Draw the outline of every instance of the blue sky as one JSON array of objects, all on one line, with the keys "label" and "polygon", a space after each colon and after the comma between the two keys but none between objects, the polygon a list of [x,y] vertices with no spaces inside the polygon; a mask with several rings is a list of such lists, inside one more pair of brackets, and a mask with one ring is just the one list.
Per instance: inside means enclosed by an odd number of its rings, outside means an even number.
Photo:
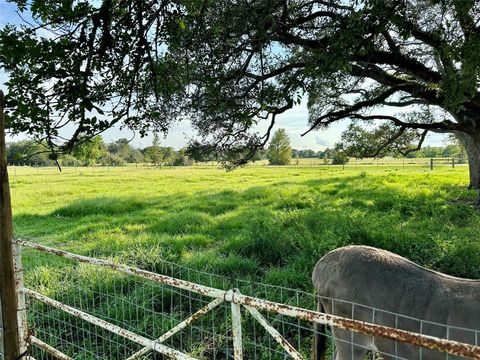
[{"label": "blue sky", "polygon": [[[277,118],[276,128],[285,128],[290,137],[293,148],[300,149],[308,149],[321,150],[332,145],[340,139],[341,132],[346,128],[347,122],[333,124],[330,128],[323,130],[311,132],[303,137],[299,135],[308,128],[308,112],[305,99],[301,104],[294,107]],[[189,139],[195,136],[193,129],[189,125],[187,120],[178,124],[171,129],[169,133],[162,141],[162,146],[172,146],[178,149],[185,145]],[[109,130],[103,134],[105,141],[111,141],[123,137],[132,139],[132,145],[139,147],[144,147],[150,145],[152,140],[152,136],[143,138],[129,130],[121,130],[117,127]],[[0,28],[7,24],[18,24],[22,22],[21,18],[16,13],[16,6],[3,0],[0,0]],[[426,145],[441,146],[444,141],[444,136],[437,134],[431,134],[426,141]],[[9,91],[4,84],[9,77],[0,69],[0,88],[5,92]],[[25,18],[30,17],[26,13]]]}]

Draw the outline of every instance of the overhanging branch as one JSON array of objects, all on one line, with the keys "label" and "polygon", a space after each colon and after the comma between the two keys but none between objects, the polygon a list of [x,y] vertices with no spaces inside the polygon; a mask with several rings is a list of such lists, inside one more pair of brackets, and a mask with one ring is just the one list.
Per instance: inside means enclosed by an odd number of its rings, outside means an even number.
[{"label": "overhanging branch", "polygon": [[366,100],[358,102],[351,106],[339,111],[333,111],[326,114],[316,119],[309,129],[301,135],[302,137],[314,129],[321,125],[328,125],[333,122],[344,118],[348,118],[350,114],[354,113],[359,110],[381,104],[389,97],[397,92],[405,89],[409,85],[407,84],[405,85],[398,85],[398,86],[389,88],[379,95],[373,98]]},{"label": "overhanging branch", "polygon": [[405,156],[410,153],[413,152],[417,151],[421,149],[428,133],[428,130],[425,130],[421,135],[420,139],[415,148],[411,148],[404,151],[403,151],[400,149],[397,150],[401,153],[401,154]]},{"label": "overhanging branch", "polygon": [[346,117],[364,120],[370,120],[391,121],[394,125],[407,128],[414,129],[421,129],[436,132],[445,133],[443,132],[461,131],[463,130],[459,125],[453,122],[446,120],[441,122],[431,123],[407,122],[403,121],[398,118],[394,116],[386,115],[365,115],[353,113]]}]

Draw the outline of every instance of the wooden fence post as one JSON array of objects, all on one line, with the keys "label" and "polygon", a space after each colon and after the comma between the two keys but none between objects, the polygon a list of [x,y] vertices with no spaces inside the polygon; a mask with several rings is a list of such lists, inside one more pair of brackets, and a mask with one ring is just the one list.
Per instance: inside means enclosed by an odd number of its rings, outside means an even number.
[{"label": "wooden fence post", "polygon": [[434,160],[432,157],[430,160],[430,169],[433,170],[434,166]]},{"label": "wooden fence post", "polygon": [[6,160],[5,131],[4,102],[3,92],[0,89],[0,195],[0,299],[2,316],[1,317],[2,321],[0,331],[3,332],[3,352],[5,360],[14,360],[18,358],[20,354],[19,350],[17,310],[17,298],[15,281],[13,251],[13,236],[12,215],[9,182]]}]

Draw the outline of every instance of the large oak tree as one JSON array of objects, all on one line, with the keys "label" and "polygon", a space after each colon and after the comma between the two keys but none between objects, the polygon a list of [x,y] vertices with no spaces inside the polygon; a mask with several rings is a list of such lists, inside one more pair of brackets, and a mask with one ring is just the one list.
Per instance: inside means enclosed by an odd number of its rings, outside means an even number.
[{"label": "large oak tree", "polygon": [[[372,132],[370,154],[375,156],[387,148],[405,152],[420,148],[428,132],[453,133],[464,144],[468,155],[470,171],[469,188],[480,189],[480,2],[467,0],[307,1],[265,1],[207,2],[186,4],[181,50],[201,75],[193,77],[192,104],[202,129],[208,128],[203,140],[213,147],[224,147],[241,142],[248,148],[262,146],[268,137],[277,115],[289,109],[303,96],[308,95],[309,125],[305,133],[326,127],[335,122],[347,119]],[[262,135],[246,134],[259,119],[268,119],[268,131]],[[475,203],[480,205],[480,196]]]},{"label": "large oak tree", "polygon": [[[307,95],[310,114],[305,134],[344,119],[367,124],[367,128],[379,131],[373,154],[392,144],[398,144],[398,150],[412,150],[408,145],[415,139],[420,147],[428,132],[454,133],[466,147],[470,166],[470,188],[480,189],[480,100],[479,83],[480,61],[480,3],[473,0],[361,0],[347,2],[335,0],[267,0],[249,1],[177,0],[124,1],[104,0],[100,3],[85,1],[32,1],[29,8],[36,22],[23,28],[7,27],[0,34],[0,62],[10,75],[7,99],[9,127],[13,132],[29,132],[52,147],[52,158],[59,151],[71,151],[74,145],[118,123],[144,133],[148,130],[167,131],[176,119],[188,117],[199,136],[191,143],[193,151],[226,153],[233,165],[243,164],[267,143],[277,115],[286,111]],[[18,7],[27,8],[27,1],[17,0]]]}]

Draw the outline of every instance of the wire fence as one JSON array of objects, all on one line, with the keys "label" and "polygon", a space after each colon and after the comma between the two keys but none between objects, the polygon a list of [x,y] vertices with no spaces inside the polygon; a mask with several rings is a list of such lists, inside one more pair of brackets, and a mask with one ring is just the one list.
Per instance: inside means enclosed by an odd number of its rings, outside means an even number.
[{"label": "wire fence", "polygon": [[[81,264],[72,274],[63,278],[58,290],[48,296],[145,337],[156,339],[183,320],[190,317],[211,302],[211,298],[137,277],[99,268],[93,265]],[[127,358],[142,348],[138,345],[119,336],[110,336],[104,329],[99,332],[96,326],[30,298],[29,309],[29,324],[38,338],[76,359],[114,359]],[[223,303],[203,316],[182,331],[167,340],[165,345],[191,355],[199,359],[233,359],[233,334],[230,303]],[[315,309],[315,299],[313,295],[301,291],[234,279],[190,269],[164,261],[155,268],[157,273],[227,291],[233,288],[241,289],[242,294],[254,296],[298,307]],[[287,359],[284,349],[250,316],[242,316],[244,359]],[[313,328],[310,322],[272,313],[265,313],[264,317],[273,326],[306,358],[310,358],[313,338]],[[36,359],[47,359],[49,355],[34,346],[31,355]]]},{"label": "wire fence", "polygon": [[[396,169],[402,169],[423,168],[427,169],[464,167],[468,165],[467,160],[462,158],[387,158],[375,159],[371,158],[359,159],[353,158],[344,164],[333,164],[331,160],[326,160],[315,158],[303,158],[301,159],[292,159],[289,165],[282,165],[280,167],[291,168],[316,168],[344,170],[369,168],[378,169],[393,167]],[[100,165],[86,166],[65,164],[61,166],[61,174],[85,174],[103,172],[142,170],[143,169],[168,170],[185,168],[196,169],[223,169],[220,163],[211,161],[212,162],[199,162],[189,166],[180,166],[164,165],[160,166],[148,163],[129,163],[121,166],[105,165]],[[12,177],[19,176],[42,175],[48,173],[60,173],[57,166],[32,163],[26,163],[22,165],[9,165],[9,172]],[[249,164],[248,167],[278,167],[269,165],[267,160],[260,160]]]},{"label": "wire fence", "polygon": [[[27,278],[26,288],[28,313],[29,357],[35,359],[52,359],[52,354],[61,359],[163,359],[159,352],[178,359],[311,359],[316,336],[323,334],[327,337],[326,353],[328,359],[336,352],[336,359],[443,359],[480,358],[479,330],[444,325],[341,300],[322,298],[322,302],[331,304],[330,315],[314,311],[318,298],[312,293],[217,275],[188,268],[166,261],[161,261],[147,271],[98,259],[79,256],[27,242],[21,242],[25,246],[69,260],[57,264],[62,268],[62,278],[48,279],[49,272],[35,272]],[[329,324],[333,330],[324,331],[318,324]]]}]

